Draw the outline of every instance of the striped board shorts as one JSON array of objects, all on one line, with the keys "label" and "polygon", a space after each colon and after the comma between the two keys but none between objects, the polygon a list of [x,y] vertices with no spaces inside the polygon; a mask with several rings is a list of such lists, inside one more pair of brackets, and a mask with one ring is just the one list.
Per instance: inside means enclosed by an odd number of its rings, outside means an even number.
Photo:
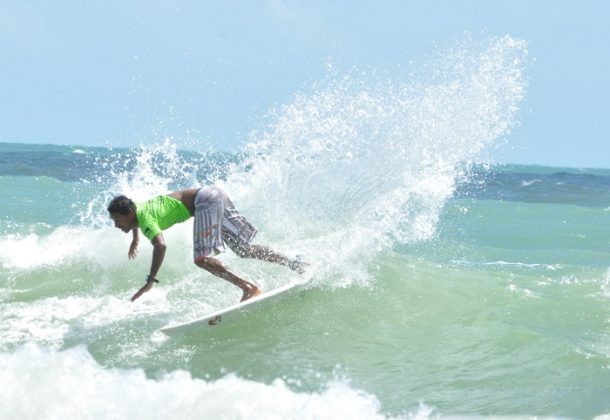
[{"label": "striped board shorts", "polygon": [[214,186],[200,188],[195,197],[194,202],[195,209],[193,238],[194,246],[194,261],[225,251],[225,244],[238,254],[243,248],[249,244],[258,231],[239,213],[232,202],[224,191]]}]

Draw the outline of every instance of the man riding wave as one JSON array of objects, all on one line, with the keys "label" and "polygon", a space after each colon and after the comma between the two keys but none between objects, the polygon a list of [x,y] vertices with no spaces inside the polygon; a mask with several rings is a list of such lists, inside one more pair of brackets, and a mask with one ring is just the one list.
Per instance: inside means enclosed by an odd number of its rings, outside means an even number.
[{"label": "man riding wave", "polygon": [[154,247],[150,269],[146,284],[135,293],[130,301],[134,301],[152,288],[165,257],[166,245],[162,231],[174,225],[194,217],[193,241],[194,263],[201,268],[239,287],[243,292],[241,302],[263,293],[256,285],[236,275],[214,257],[225,250],[225,244],[241,258],[252,258],[279,264],[301,273],[305,264],[299,259],[292,260],[266,246],[250,244],[257,231],[237,210],[228,196],[222,189],[212,186],[199,188],[187,189],[155,197],[145,202],[137,204],[124,195],[114,197],[107,208],[114,225],[126,233],[132,232],[133,237],[128,254],[130,260],[136,257],[140,230]]}]

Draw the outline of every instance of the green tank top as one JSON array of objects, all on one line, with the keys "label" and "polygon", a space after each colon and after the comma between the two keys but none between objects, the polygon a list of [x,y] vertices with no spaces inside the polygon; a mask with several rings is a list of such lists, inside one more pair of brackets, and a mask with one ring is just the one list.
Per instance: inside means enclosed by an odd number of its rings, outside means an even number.
[{"label": "green tank top", "polygon": [[142,232],[150,241],[163,230],[167,229],[177,223],[184,222],[190,218],[191,214],[181,201],[168,196],[159,196],[142,203],[136,204],[136,216],[138,221],[139,227]]}]

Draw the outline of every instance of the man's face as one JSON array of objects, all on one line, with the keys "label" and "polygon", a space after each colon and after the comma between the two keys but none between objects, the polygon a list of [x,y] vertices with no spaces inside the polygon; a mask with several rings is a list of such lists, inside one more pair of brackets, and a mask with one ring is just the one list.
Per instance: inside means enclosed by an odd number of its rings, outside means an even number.
[{"label": "man's face", "polygon": [[115,227],[122,230],[123,232],[128,233],[134,226],[134,214],[132,213],[125,215],[118,213],[110,213],[110,217],[114,222]]}]

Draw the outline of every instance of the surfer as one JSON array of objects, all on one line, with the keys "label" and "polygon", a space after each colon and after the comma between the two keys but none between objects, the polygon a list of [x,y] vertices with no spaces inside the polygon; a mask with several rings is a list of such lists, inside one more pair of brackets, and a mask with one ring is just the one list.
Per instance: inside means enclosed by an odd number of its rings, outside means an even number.
[{"label": "surfer", "polygon": [[174,225],[194,217],[193,241],[194,245],[194,263],[201,268],[239,287],[243,293],[241,302],[263,293],[257,286],[233,273],[214,256],[224,251],[226,245],[241,258],[252,258],[279,264],[301,273],[305,264],[299,259],[291,260],[266,246],[250,244],[257,231],[237,210],[225,192],[219,188],[211,186],[201,188],[187,189],[156,197],[142,203],[137,204],[124,195],[114,197],[107,208],[115,227],[126,233],[132,232],[133,237],[128,253],[129,260],[136,257],[139,240],[139,229],[154,246],[150,271],[145,284],[131,298],[132,302],[151,289],[154,283],[158,281],[156,277],[164,260],[166,245],[162,231]]}]

